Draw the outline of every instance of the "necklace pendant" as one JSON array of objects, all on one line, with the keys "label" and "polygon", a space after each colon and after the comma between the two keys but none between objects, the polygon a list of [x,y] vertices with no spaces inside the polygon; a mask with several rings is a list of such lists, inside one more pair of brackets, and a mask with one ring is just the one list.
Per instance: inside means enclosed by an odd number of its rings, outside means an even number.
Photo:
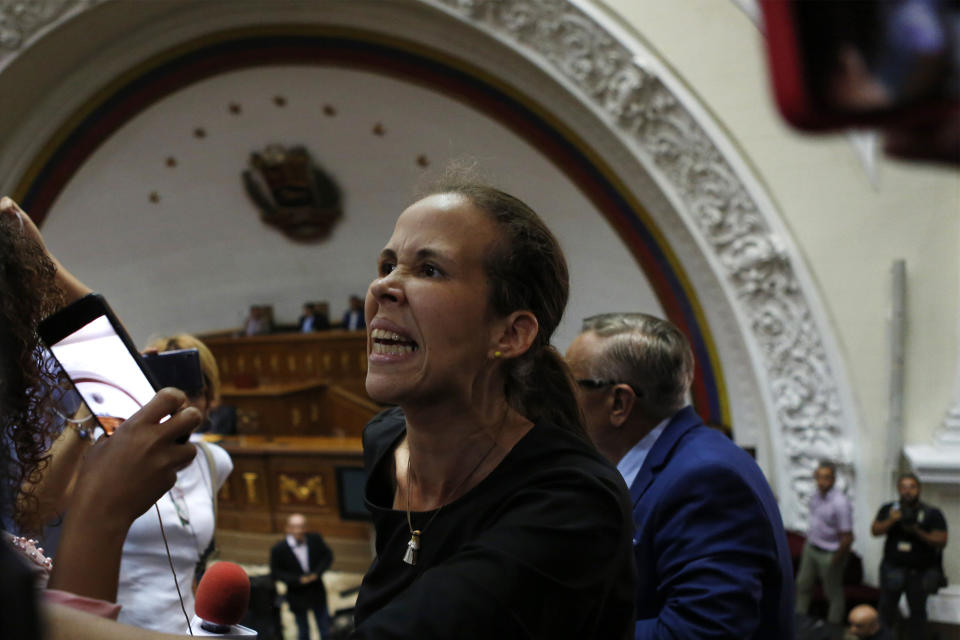
[{"label": "necklace pendant", "polygon": [[418,558],[420,546],[420,530],[413,530],[411,534],[407,549],[404,555],[403,561],[411,566],[416,565]]}]

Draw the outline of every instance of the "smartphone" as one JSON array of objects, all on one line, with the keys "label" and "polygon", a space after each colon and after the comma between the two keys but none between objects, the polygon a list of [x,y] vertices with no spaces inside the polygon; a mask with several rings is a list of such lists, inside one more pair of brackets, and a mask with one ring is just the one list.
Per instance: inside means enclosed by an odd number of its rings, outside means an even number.
[{"label": "smartphone", "polygon": [[794,126],[813,131],[848,127],[911,126],[941,119],[960,107],[960,2],[953,0],[759,0],[765,24],[767,55],[774,93],[781,114]]},{"label": "smartphone", "polygon": [[189,396],[196,396],[202,392],[205,386],[198,350],[194,348],[164,351],[156,353],[146,353],[141,356],[147,368],[161,388],[168,387],[173,387],[181,390]]},{"label": "smartphone", "polygon": [[97,421],[108,435],[113,433],[118,426],[153,398],[160,386],[143,362],[134,344],[103,296],[94,293],[85,296],[43,320],[39,326],[40,337],[58,362]]}]

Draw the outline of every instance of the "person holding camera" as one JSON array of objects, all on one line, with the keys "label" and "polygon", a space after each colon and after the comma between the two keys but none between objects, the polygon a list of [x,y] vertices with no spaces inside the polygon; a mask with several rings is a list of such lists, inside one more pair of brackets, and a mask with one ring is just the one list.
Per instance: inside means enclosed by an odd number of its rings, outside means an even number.
[{"label": "person holding camera", "polygon": [[901,593],[905,592],[910,612],[907,627],[911,637],[921,638],[926,628],[926,602],[928,595],[936,592],[943,583],[942,552],[947,543],[947,528],[945,518],[940,510],[919,500],[921,483],[913,473],[900,474],[897,485],[900,500],[882,505],[871,527],[872,536],[887,535],[880,570],[880,588],[879,613],[884,623],[892,628],[897,616],[897,608]]}]

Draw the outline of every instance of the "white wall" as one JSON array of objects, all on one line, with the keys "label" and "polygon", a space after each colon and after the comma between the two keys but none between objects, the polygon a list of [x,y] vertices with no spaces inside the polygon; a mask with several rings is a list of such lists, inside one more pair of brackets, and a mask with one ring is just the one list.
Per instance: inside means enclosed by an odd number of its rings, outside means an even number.
[{"label": "white wall", "polygon": [[[250,303],[273,303],[278,321],[294,322],[305,299],[328,299],[334,318],[344,310],[350,292],[363,293],[375,272],[376,256],[389,237],[396,217],[410,201],[414,186],[424,173],[414,160],[423,153],[439,168],[451,157],[473,156],[490,179],[529,202],[545,219],[565,248],[572,276],[571,302],[555,343],[563,350],[576,334],[582,317],[604,310],[632,308],[660,314],[660,308],[636,262],[596,210],[548,160],[495,121],[442,94],[363,71],[290,66],[251,69],[224,74],[183,89],[150,107],[110,137],[80,169],[55,202],[42,228],[50,249],[85,281],[105,294],[138,343],[154,332],[207,331],[237,326]],[[274,142],[306,145],[320,165],[338,181],[344,193],[345,215],[328,241],[314,245],[295,244],[259,221],[257,210],[244,191],[240,176],[251,152]],[[228,105],[234,102],[242,105],[241,115],[229,114]],[[322,105],[335,105],[336,117],[324,116]],[[376,122],[386,128],[383,137],[371,133]],[[287,99],[285,108],[273,104],[277,94]],[[196,127],[204,127],[206,138],[192,136]],[[148,201],[153,191],[161,195],[158,204]],[[175,168],[164,166],[170,156],[178,160]]]}]

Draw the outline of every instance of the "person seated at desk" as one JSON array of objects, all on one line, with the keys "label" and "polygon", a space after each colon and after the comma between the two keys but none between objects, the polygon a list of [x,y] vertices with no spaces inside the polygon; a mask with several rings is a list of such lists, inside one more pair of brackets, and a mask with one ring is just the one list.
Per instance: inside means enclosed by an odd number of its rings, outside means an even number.
[{"label": "person seated at desk", "polygon": [[242,334],[246,336],[265,335],[270,334],[272,330],[272,323],[265,307],[256,305],[250,307],[249,314],[245,321]]},{"label": "person seated at desk", "polygon": [[298,323],[300,333],[307,333],[326,330],[330,329],[329,312],[329,305],[325,302],[314,303],[309,301],[303,305],[303,313],[300,317]]},{"label": "person seated at desk", "polygon": [[364,329],[366,327],[364,314],[363,303],[362,299],[356,295],[351,295],[349,301],[349,308],[345,313],[342,320],[342,329],[351,331]]}]

